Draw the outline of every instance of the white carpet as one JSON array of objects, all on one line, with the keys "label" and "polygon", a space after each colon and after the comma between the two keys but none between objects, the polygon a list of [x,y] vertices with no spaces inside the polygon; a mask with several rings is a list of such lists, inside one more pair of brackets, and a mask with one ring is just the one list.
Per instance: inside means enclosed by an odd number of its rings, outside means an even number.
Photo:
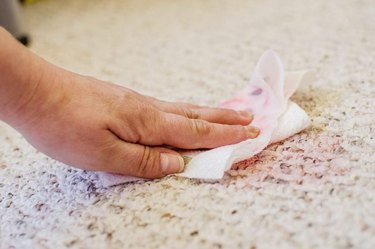
[{"label": "white carpet", "polygon": [[229,172],[218,184],[170,177],[162,180],[103,188],[94,173],[74,169],[56,162],[37,152],[18,134],[4,123],[0,125],[0,248],[283,248],[375,248],[375,112],[375,7],[373,1],[314,1],[240,0],[200,1],[196,0],[120,1],[50,0],[27,6],[24,10],[25,20],[33,40],[32,48],[37,54],[65,68],[121,84],[147,94],[164,99],[193,102],[197,104],[214,105],[229,97],[246,84],[257,59],[264,50],[273,49],[279,52],[288,70],[309,69],[315,72],[316,80],[302,87],[292,99],[312,116],[313,128],[280,144],[272,146],[260,155],[251,167],[237,166],[241,169]]}]

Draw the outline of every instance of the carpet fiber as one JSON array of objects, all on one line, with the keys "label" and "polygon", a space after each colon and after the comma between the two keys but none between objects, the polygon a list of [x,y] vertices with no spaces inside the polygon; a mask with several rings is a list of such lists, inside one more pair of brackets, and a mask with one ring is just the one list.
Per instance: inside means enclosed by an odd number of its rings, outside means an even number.
[{"label": "carpet fiber", "polygon": [[219,182],[207,182],[171,177],[156,181],[134,183],[107,188],[102,187],[95,173],[78,170],[55,161],[36,151],[17,132],[0,122],[0,248],[291,248],[375,248],[375,118],[374,109],[375,87],[375,9],[373,1],[339,1],[255,0],[251,1],[233,0],[206,1],[190,0],[122,1],[48,0],[25,6],[24,19],[33,41],[31,49],[48,60],[70,70],[120,84],[146,94],[167,100],[176,100],[214,106],[231,96],[246,84],[258,58],[264,50],[272,49],[278,52],[289,70],[308,69],[314,72],[315,79],[299,89],[292,99],[306,110],[312,119],[312,128],[270,147],[249,162],[240,163]]}]

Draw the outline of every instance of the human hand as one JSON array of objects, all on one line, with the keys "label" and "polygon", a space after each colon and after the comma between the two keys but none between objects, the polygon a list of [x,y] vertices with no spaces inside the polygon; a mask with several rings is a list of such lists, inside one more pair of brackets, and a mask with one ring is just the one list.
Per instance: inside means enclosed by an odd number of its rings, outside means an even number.
[{"label": "human hand", "polygon": [[53,70],[49,70],[40,78],[38,87],[23,108],[19,108],[19,113],[13,121],[13,126],[21,132],[29,142],[42,152],[62,162],[82,169],[103,171],[147,178],[158,178],[169,174],[181,172],[184,167],[183,158],[170,147],[185,149],[212,148],[229,144],[237,143],[245,139],[254,138],[258,135],[259,129],[247,125],[251,122],[252,117],[250,113],[223,109],[202,107],[183,103],[170,103],[139,94],[129,89],[92,78],[75,74],[53,67]]},{"label": "human hand", "polygon": [[104,171],[148,178],[155,178],[179,172],[183,169],[183,161],[181,156],[170,147],[186,149],[210,148],[233,143],[258,136],[259,130],[248,126],[252,118],[248,113],[238,113],[234,111],[200,107],[187,104],[166,102],[142,95],[125,88],[69,72],[50,64],[26,49],[13,39],[7,31],[0,27],[0,99],[0,118],[21,132],[29,142],[42,152],[60,161],[83,169]]}]

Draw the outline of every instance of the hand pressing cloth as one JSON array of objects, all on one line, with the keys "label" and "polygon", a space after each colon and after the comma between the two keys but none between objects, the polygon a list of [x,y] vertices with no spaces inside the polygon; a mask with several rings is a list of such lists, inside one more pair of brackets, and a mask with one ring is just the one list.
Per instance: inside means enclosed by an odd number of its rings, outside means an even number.
[{"label": "hand pressing cloth", "polygon": [[[226,170],[230,169],[233,164],[249,158],[260,152],[270,144],[283,140],[301,131],[309,126],[310,122],[309,118],[303,109],[289,99],[296,90],[302,81],[306,80],[306,71],[287,72],[285,73],[282,62],[276,53],[272,51],[266,51],[260,58],[249,84],[236,95],[232,98],[222,103],[219,107],[240,110],[247,110],[253,113],[254,119],[251,125],[260,128],[260,135],[254,139],[249,139],[239,143],[220,147],[206,151],[185,152],[180,154],[189,159],[185,167],[184,172],[175,175],[189,178],[213,180],[222,178]],[[104,173],[99,173],[99,177],[104,187],[132,181],[141,179],[140,178]]]}]

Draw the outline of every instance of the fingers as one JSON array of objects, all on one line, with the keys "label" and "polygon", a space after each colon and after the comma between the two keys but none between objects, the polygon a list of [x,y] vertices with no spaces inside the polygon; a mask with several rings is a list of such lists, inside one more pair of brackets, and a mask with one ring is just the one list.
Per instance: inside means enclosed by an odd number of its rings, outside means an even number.
[{"label": "fingers", "polygon": [[186,103],[171,103],[163,101],[158,100],[153,98],[148,99],[159,109],[165,112],[177,114],[192,119],[200,119],[215,123],[226,124],[233,124],[246,125],[250,124],[253,119],[253,115],[246,111],[234,111],[236,110],[218,108],[202,107]]},{"label": "fingers", "polygon": [[161,129],[158,133],[159,138],[165,144],[180,148],[187,149],[212,148],[240,142],[244,140],[257,137],[259,134],[259,129],[251,126],[233,125],[218,124],[199,119],[191,119],[178,115],[168,113],[164,113],[162,122],[164,127],[169,127],[166,129]]},{"label": "fingers", "polygon": [[184,162],[182,156],[176,152],[165,148],[154,147],[150,147],[136,144],[126,143],[120,140],[119,140],[110,152],[110,162],[107,162],[107,165],[111,165],[110,170],[114,173],[146,178],[152,179],[156,178],[160,178],[167,175],[182,172],[184,169]]},{"label": "fingers", "polygon": [[[259,133],[259,129],[249,126],[244,126],[240,124],[225,124],[215,123],[217,121],[231,123],[230,119],[224,120],[228,116],[235,116],[234,111],[211,108],[198,108],[194,106],[189,107],[181,107],[173,109],[170,104],[163,104],[164,108],[171,110],[178,113],[185,113],[183,115],[165,112],[155,107],[155,104],[150,104],[150,98],[144,103],[132,108],[130,112],[120,112],[119,120],[109,123],[109,129],[121,139],[130,143],[156,146],[163,145],[168,145],[179,148],[186,149],[213,148],[225,145],[237,143],[244,140],[257,137]],[[246,124],[251,120],[249,118]],[[209,121],[202,119],[207,118]],[[190,110],[188,114],[186,110]]]}]

